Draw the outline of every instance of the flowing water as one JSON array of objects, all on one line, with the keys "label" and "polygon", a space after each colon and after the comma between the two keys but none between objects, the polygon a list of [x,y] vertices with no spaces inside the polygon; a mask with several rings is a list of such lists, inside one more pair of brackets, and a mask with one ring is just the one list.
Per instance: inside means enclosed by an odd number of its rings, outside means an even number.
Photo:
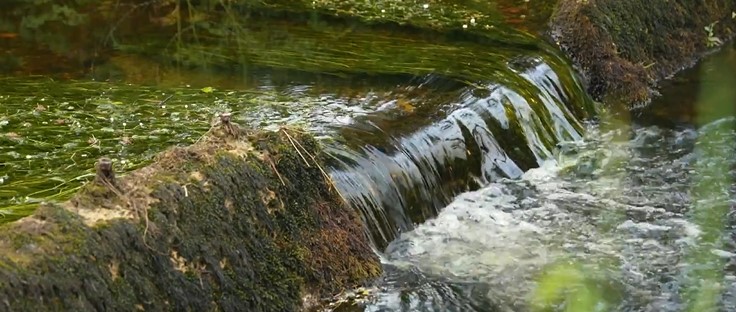
[{"label": "flowing water", "polygon": [[[734,66],[733,51],[720,57],[732,58],[724,63],[705,63],[702,76],[688,77],[676,84],[678,89],[686,88],[697,95],[677,104],[693,109],[698,92],[711,99],[699,102],[699,119],[692,112],[679,118],[689,118],[689,122],[665,116],[661,106],[677,103],[667,96],[637,114],[632,123],[607,121],[590,125],[582,139],[562,143],[556,154],[517,177],[496,179],[477,190],[460,194],[435,217],[398,237],[381,254],[387,272],[364,307],[364,311],[526,311],[534,308],[535,294],[549,292],[548,286],[574,291],[582,289],[590,301],[572,310],[574,299],[557,308],[569,311],[685,311],[696,300],[686,295],[696,286],[714,285],[722,294],[710,310],[736,310],[736,276],[733,271],[734,253],[732,212],[736,209],[736,171],[735,144],[736,140],[735,95],[721,89],[735,81],[730,71],[720,71],[718,65]],[[710,86],[698,90],[702,81],[710,81]]]},{"label": "flowing water", "polygon": [[529,83],[530,88],[522,90],[504,85],[488,84],[482,93],[473,88],[462,88],[456,97],[439,107],[431,107],[435,111],[439,109],[442,115],[430,119],[428,125],[414,124],[407,129],[406,117],[371,114],[342,129],[341,133],[353,149],[346,150],[341,145],[330,151],[337,160],[332,175],[343,195],[363,212],[378,245],[382,246],[394,239],[397,233],[413,229],[413,225],[435,216],[458,193],[503,178],[518,178],[528,169],[551,157],[554,144],[559,141],[581,139],[582,127],[572,110],[575,105],[585,105],[586,99],[579,89],[566,89],[558,75],[549,65],[539,60],[517,74]]},{"label": "flowing water", "polygon": [[[583,140],[569,146],[565,154],[523,174],[519,179],[502,179],[486,185],[479,190],[460,194],[435,218],[402,235],[390,244],[383,256],[388,271],[376,297],[365,311],[518,311],[527,309],[537,278],[550,266],[561,263],[578,263],[584,277],[609,305],[602,310],[633,311],[681,311],[678,293],[683,290],[681,277],[687,269],[684,265],[685,254],[697,241],[702,229],[687,215],[694,201],[691,191],[695,163],[699,161],[696,139],[711,131],[717,138],[713,147],[721,150],[714,161],[733,169],[734,119],[718,120],[700,129],[671,130],[654,127],[643,127],[630,130],[631,140],[619,140],[622,130],[602,132],[592,128]],[[718,197],[709,199],[712,205],[733,205],[736,201],[728,193],[728,184]],[[706,250],[731,260],[731,248],[716,245]],[[725,281],[733,281],[736,276],[728,275]],[[736,298],[732,298],[726,303],[732,307]]]},{"label": "flowing water", "polygon": [[[698,297],[686,297],[698,283],[722,286],[721,309],[736,309],[733,247],[729,235],[735,173],[733,103],[722,84],[699,92],[700,82],[734,79],[716,74],[675,80],[657,103],[626,116],[604,113],[596,120],[596,108],[559,52],[529,34],[501,27],[490,36],[402,32],[384,28],[350,28],[279,21],[263,26],[248,24],[247,35],[230,42],[200,33],[197,44],[178,47],[173,58],[194,65],[203,54],[216,64],[204,71],[162,65],[125,46],[85,75],[9,76],[0,80],[0,218],[7,222],[29,214],[40,200],[64,199],[88,179],[96,157],[111,156],[123,172],[148,164],[156,153],[171,145],[191,143],[202,135],[219,112],[231,111],[242,126],[272,130],[285,125],[303,127],[322,139],[330,160],[329,171],[341,194],[360,212],[384,265],[385,275],[370,288],[367,298],[349,304],[332,302],[336,310],[377,311],[527,311],[553,302],[557,289],[570,299],[551,310],[576,311],[682,311]],[[705,95],[707,105],[695,110],[698,93]],[[156,39],[149,45],[165,51],[165,41]],[[247,65],[227,67],[247,58]],[[733,64],[733,51],[723,55]],[[15,43],[10,51],[23,51]]]}]

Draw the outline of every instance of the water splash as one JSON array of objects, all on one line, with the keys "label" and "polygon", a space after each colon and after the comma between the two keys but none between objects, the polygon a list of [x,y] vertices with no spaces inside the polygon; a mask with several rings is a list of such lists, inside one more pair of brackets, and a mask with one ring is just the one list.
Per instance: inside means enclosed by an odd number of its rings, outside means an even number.
[{"label": "water splash", "polygon": [[[529,310],[530,295],[537,286],[534,281],[547,267],[561,263],[579,263],[584,279],[602,295],[601,307],[605,310],[628,311],[681,311],[683,299],[679,296],[690,270],[682,261],[688,249],[695,245],[703,232],[688,216],[694,159],[698,157],[696,139],[716,130],[719,139],[713,142],[721,148],[728,148],[735,139],[734,118],[721,120],[699,129],[668,130],[655,127],[634,127],[629,140],[619,141],[621,129],[603,133],[592,127],[584,140],[573,143],[566,155],[543,163],[541,167],[529,170],[517,179],[500,179],[478,190],[458,196],[434,218],[401,235],[388,246],[383,258],[388,276],[379,285],[378,293],[366,307],[366,311],[519,311]],[[729,271],[722,306],[726,311],[736,306],[733,271]],[[732,261],[734,257],[724,246],[713,246],[707,251]],[[732,205],[736,200],[731,195],[713,200]],[[736,176],[736,161],[723,159],[731,164],[731,176]],[[733,185],[724,185],[723,193],[727,194]],[[623,164],[615,159],[623,156],[627,159]]]}]

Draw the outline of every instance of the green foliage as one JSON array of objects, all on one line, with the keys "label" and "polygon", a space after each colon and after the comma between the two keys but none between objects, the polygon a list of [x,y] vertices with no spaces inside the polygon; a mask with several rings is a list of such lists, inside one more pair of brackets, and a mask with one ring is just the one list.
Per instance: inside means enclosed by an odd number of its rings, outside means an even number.
[{"label": "green foliage", "polygon": [[0,31],[17,32],[24,39],[46,47],[53,51],[64,54],[72,49],[72,39],[78,28],[90,22],[90,15],[84,8],[97,2],[92,0],[79,0],[63,3],[47,0],[29,0],[11,6],[0,13],[4,22],[0,24]]},{"label": "green foliage", "polygon": [[587,285],[584,270],[569,264],[560,264],[547,269],[544,274],[538,282],[532,304],[534,308],[532,311],[545,311],[550,307],[561,302],[561,301],[566,303],[564,311],[569,312],[585,312],[598,311],[598,307],[601,301],[602,295],[595,289]]},{"label": "green foliage", "polygon": [[714,28],[718,21],[716,21],[704,27],[704,29],[707,33],[706,44],[708,47],[714,47],[719,46],[723,43],[722,42],[719,38],[715,36],[714,32]]}]

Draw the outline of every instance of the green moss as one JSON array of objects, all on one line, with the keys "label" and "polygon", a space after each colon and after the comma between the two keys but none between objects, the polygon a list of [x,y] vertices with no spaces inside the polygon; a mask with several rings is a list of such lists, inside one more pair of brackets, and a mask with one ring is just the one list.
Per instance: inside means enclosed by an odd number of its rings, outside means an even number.
[{"label": "green moss", "polygon": [[661,80],[688,66],[708,50],[704,27],[718,20],[717,36],[723,39],[731,38],[736,21],[730,16],[736,8],[736,3],[729,0],[692,1],[686,0],[623,1],[605,0],[594,0],[583,2],[572,0],[561,0],[551,21],[554,38],[567,53],[581,68],[588,78],[590,93],[597,99],[612,103],[633,104],[647,101],[651,96],[651,89]]},{"label": "green moss", "polygon": [[502,25],[503,15],[498,9],[497,2],[475,2],[437,1],[413,2],[390,0],[382,0],[369,2],[357,1],[314,1],[300,0],[294,1],[270,0],[268,1],[241,1],[241,3],[249,3],[251,8],[264,8],[274,11],[292,12],[299,13],[310,12],[330,16],[355,18],[368,23],[384,23],[391,22],[402,25],[439,29],[460,28],[464,25],[469,25],[472,17],[482,25]]},{"label": "green moss", "polygon": [[[39,235],[21,221],[1,230],[3,240],[18,241],[11,249],[18,256],[0,255],[0,295],[13,309],[130,310],[132,306],[150,310],[216,310],[291,311],[300,307],[304,289],[317,289],[324,296],[377,276],[380,272],[378,261],[368,245],[363,226],[354,211],[345,206],[325,180],[317,166],[321,157],[318,145],[312,138],[296,133],[279,132],[255,135],[251,140],[265,142],[263,149],[244,158],[218,151],[231,149],[235,145],[219,140],[206,141],[203,145],[216,144],[220,149],[191,147],[190,151],[198,153],[212,152],[200,161],[186,160],[204,178],[193,182],[185,172],[179,175],[187,184],[187,192],[177,180],[161,181],[158,174],[140,175],[135,172],[121,179],[121,192],[130,191],[129,185],[147,185],[154,203],[147,207],[148,220],[113,219],[94,227],[87,227],[79,216],[56,205],[46,205],[27,219],[43,219],[48,235]],[[291,143],[292,138],[304,155],[313,155],[318,161],[307,165]],[[22,248],[34,243],[43,252],[31,252]],[[152,165],[155,169],[169,168],[171,159],[164,158],[166,166]],[[96,202],[92,200],[77,200],[77,205]],[[148,202],[132,196],[128,201]],[[90,192],[78,196],[94,196]],[[33,295],[20,296],[20,292]]]}]

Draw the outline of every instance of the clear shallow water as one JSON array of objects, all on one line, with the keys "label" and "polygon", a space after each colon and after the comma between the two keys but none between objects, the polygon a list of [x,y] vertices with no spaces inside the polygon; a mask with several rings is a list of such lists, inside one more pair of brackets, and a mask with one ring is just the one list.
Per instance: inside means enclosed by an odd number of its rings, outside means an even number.
[{"label": "clear shallow water", "polygon": [[[396,83],[388,79],[380,83],[364,79],[338,79],[293,72],[287,80],[282,73],[272,71],[252,72],[248,78],[198,75],[199,80],[191,86],[178,78],[195,76],[192,72],[177,73],[172,70],[161,84],[142,85],[112,81],[60,80],[47,77],[7,77],[0,79],[0,224],[29,214],[41,200],[63,200],[92,177],[91,171],[98,157],[106,156],[115,161],[118,172],[126,172],[148,164],[157,153],[173,145],[190,144],[202,136],[221,112],[232,112],[236,121],[245,127],[273,130],[283,126],[302,127],[321,137],[335,132],[329,129],[352,122],[353,118],[379,110],[388,111],[400,109],[395,107],[382,107],[398,98],[411,93],[412,82]],[[229,80],[228,85],[209,86],[218,79]]]},{"label": "clear shallow water", "polygon": [[[686,278],[688,253],[697,245],[704,230],[702,225],[693,220],[691,210],[694,200],[733,207],[736,202],[729,183],[712,193],[718,197],[695,198],[693,193],[696,162],[727,163],[724,172],[735,178],[733,151],[736,135],[734,118],[725,118],[698,129],[671,130],[650,126],[629,130],[598,131],[596,127],[590,129],[585,139],[564,145],[567,153],[523,174],[520,179],[495,181],[478,190],[461,194],[436,217],[406,233],[390,244],[382,256],[387,272],[376,294],[366,306],[365,311],[527,311],[539,276],[553,264],[576,263],[607,304],[599,306],[606,311],[682,311],[680,294],[692,279]],[[715,266],[723,266],[734,257],[727,246],[722,243],[706,247],[705,251],[717,255]],[[711,159],[703,158],[697,138],[712,137],[713,147],[724,152]],[[727,273],[723,282],[729,294],[734,291],[736,276]],[[736,308],[736,298],[727,295],[722,302],[726,310]]]}]

